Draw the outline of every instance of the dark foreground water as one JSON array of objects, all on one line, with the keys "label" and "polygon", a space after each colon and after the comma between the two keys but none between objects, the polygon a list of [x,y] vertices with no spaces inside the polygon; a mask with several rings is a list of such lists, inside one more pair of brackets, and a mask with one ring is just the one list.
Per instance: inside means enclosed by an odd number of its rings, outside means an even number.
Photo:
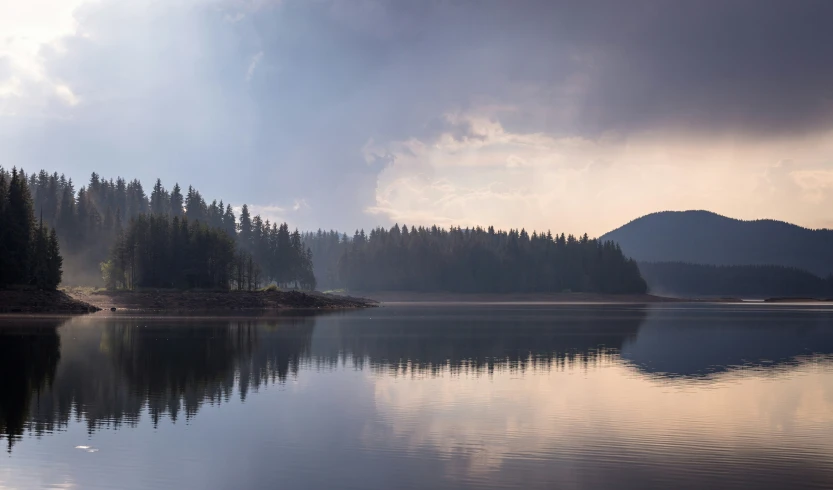
[{"label": "dark foreground water", "polygon": [[0,488],[205,489],[285,488],[302,489],[503,488],[833,488],[833,310],[819,307],[741,305],[639,306],[398,306],[330,315],[260,319],[131,317],[100,314],[74,318],[0,319],[0,446]]}]

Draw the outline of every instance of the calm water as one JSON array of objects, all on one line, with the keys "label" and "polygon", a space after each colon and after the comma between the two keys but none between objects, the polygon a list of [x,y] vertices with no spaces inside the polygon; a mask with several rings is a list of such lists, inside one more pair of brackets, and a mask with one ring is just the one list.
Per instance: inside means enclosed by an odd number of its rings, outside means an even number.
[{"label": "calm water", "polygon": [[448,305],[444,306],[392,306],[376,310],[317,316],[248,319],[133,317],[103,314],[79,318],[0,319],[0,438],[6,453],[0,453],[0,488],[183,488],[216,489],[269,488],[567,488],[833,488],[833,308],[748,305],[638,306]]}]

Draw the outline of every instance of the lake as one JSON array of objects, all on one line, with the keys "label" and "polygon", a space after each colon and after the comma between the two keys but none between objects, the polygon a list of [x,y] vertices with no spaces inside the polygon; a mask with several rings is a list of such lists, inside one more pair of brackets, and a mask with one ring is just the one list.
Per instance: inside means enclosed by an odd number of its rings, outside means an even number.
[{"label": "lake", "polygon": [[32,317],[0,320],[0,488],[205,489],[286,488],[302,489],[487,488],[643,489],[648,488],[833,488],[833,308],[819,306],[741,304],[577,305],[513,304],[471,305],[403,305],[314,316],[250,317],[136,317],[107,313],[72,318]]}]

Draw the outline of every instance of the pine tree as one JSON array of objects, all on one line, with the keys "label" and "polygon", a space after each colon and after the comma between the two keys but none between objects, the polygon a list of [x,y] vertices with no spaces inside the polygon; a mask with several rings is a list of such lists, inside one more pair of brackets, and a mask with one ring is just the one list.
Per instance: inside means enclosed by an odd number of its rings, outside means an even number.
[{"label": "pine tree", "polygon": [[171,192],[170,198],[171,216],[182,216],[184,209],[184,201],[180,186],[177,182]]},{"label": "pine tree", "polygon": [[76,225],[75,195],[71,179],[63,187],[58,217],[56,222],[54,222],[54,226],[59,231],[64,239],[64,243],[68,245],[68,248],[73,249],[76,242],[73,232]]},{"label": "pine tree", "polygon": [[252,222],[248,207],[245,203],[241,211],[239,223],[239,229],[238,242],[243,250],[248,251],[252,250]]},{"label": "pine tree", "polygon": [[185,205],[186,215],[190,221],[198,221],[205,222],[207,207],[202,197],[198,191],[189,186],[187,195],[185,201]]},{"label": "pine tree", "polygon": [[48,255],[49,237],[43,226],[43,218],[41,217],[39,226],[35,233],[33,250],[32,255],[32,271],[31,282],[39,289],[52,289],[48,287],[49,278],[48,265],[49,259]]},{"label": "pine tree", "polygon": [[31,200],[24,174],[15,168],[12,172],[12,176],[8,191],[7,218],[7,267],[8,271],[7,280],[9,284],[28,284],[31,272],[31,261],[34,218]]},{"label": "pine tree", "polygon": [[49,235],[48,242],[47,265],[47,278],[46,285],[47,289],[56,289],[59,284],[61,283],[63,271],[62,267],[63,263],[63,259],[60,253],[59,244],[56,230],[52,228]]},{"label": "pine tree", "polygon": [[8,263],[9,255],[9,250],[8,235],[9,229],[7,212],[8,210],[8,182],[6,178],[6,171],[0,166],[0,287],[10,283],[8,277],[10,267]]},{"label": "pine tree", "polygon": [[235,237],[237,228],[236,219],[230,204],[226,205],[225,212],[223,216],[223,228],[230,237]]},{"label": "pine tree", "polygon": [[170,212],[170,198],[167,194],[167,191],[162,187],[161,179],[157,179],[152,191],[150,201],[150,208],[152,213],[157,214],[161,214]]}]

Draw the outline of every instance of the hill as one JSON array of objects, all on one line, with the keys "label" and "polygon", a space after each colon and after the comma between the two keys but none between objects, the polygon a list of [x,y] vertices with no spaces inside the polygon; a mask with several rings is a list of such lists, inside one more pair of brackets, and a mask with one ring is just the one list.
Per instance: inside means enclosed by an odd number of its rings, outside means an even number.
[{"label": "hill", "polygon": [[677,212],[667,211],[646,215],[602,236],[600,240],[611,240],[620,244],[624,254],[640,262],[682,262],[696,264],[725,265],[776,265],[807,270],[818,276],[825,277],[833,272],[833,230],[814,230],[775,220],[763,220],[747,221],[729,218],[707,211],[687,211]]}]

